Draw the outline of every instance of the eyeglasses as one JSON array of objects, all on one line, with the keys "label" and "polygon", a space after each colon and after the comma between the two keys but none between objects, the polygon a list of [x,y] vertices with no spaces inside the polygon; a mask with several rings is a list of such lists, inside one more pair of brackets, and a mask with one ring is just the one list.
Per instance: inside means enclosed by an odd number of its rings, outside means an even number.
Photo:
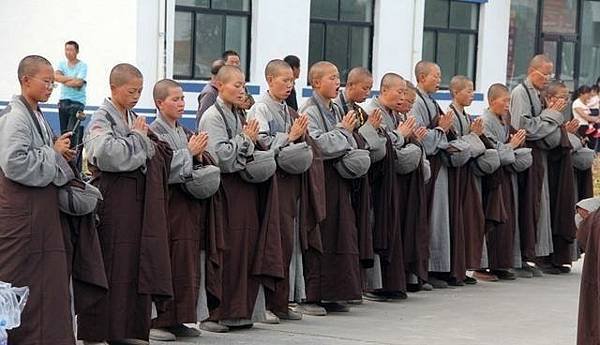
[{"label": "eyeglasses", "polygon": [[58,84],[53,81],[48,81],[33,77],[30,76],[31,79],[37,80],[43,82],[46,87],[46,88],[50,89],[54,89],[58,87]]},{"label": "eyeglasses", "polygon": [[553,73],[547,74],[542,72],[538,69],[537,68],[533,68],[535,72],[536,72],[545,78],[545,79],[550,80],[555,78],[555,74]]}]

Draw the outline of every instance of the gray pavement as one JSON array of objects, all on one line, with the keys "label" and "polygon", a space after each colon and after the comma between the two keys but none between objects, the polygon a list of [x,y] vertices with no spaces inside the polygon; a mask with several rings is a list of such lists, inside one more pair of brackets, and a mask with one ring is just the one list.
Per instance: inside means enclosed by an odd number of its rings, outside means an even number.
[{"label": "gray pavement", "polygon": [[579,286],[581,262],[575,265],[571,274],[493,283],[480,282],[474,286],[410,294],[406,301],[386,303],[366,302],[362,305],[353,307],[350,313],[331,314],[325,317],[306,317],[301,321],[287,322],[277,325],[256,324],[253,329],[232,332],[227,334],[217,334],[203,332],[201,337],[166,343],[150,342],[154,345],[215,344],[319,344],[326,345],[391,344],[432,345],[554,345],[566,345],[575,344]]}]

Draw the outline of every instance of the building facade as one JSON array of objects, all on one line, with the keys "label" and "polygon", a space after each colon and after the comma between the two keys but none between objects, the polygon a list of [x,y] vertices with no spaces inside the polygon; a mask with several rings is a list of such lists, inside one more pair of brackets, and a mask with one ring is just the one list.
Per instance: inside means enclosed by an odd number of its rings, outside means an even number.
[{"label": "building facade", "polygon": [[[470,113],[479,114],[485,107],[485,92],[491,83],[504,82],[514,85],[522,80],[529,58],[536,53],[547,53],[556,63],[556,75],[574,87],[595,82],[600,72],[600,1],[594,0],[115,0],[93,1],[61,0],[3,1],[0,10],[13,15],[0,17],[0,29],[4,34],[7,49],[0,56],[0,108],[19,90],[15,71],[20,58],[32,53],[49,57],[54,65],[63,58],[63,43],[72,39],[80,43],[80,58],[88,63],[88,113],[93,111],[109,93],[108,75],[113,64],[127,62],[137,65],[144,75],[144,92],[136,109],[138,113],[152,117],[155,113],[151,92],[154,82],[165,77],[174,78],[183,84],[186,97],[185,125],[193,127],[198,94],[209,78],[211,62],[227,49],[238,50],[251,94],[265,92],[264,67],[269,60],[292,54],[301,58],[302,72],[296,86],[298,96],[304,98],[312,94],[307,82],[307,70],[311,62],[325,59],[337,63],[344,81],[350,67],[363,66],[373,70],[375,95],[381,77],[390,70],[414,81],[413,67],[421,58],[436,61],[442,68],[444,87],[453,74],[465,74],[474,80],[476,95]],[[53,125],[57,126],[58,89],[44,108]],[[436,96],[445,107],[450,97],[443,87]]]}]

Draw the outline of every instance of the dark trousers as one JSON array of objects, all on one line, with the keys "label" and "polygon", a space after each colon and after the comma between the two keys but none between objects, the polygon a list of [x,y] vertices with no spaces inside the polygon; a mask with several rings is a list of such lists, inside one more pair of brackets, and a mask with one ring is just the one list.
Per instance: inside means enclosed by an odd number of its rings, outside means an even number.
[{"label": "dark trousers", "polygon": [[60,126],[60,133],[63,134],[66,132],[73,130],[76,120],[76,114],[80,111],[84,111],[84,104],[71,100],[65,99],[59,101],[58,105]]},{"label": "dark trousers", "polygon": [[[74,127],[77,121],[77,113],[84,110],[84,104],[75,101],[64,99],[59,101],[58,106],[59,113],[60,131],[61,135],[72,130],[74,135],[71,138],[71,147],[75,147],[76,145],[80,144],[83,138],[83,126],[81,123],[76,130]],[[81,167],[81,150],[78,150],[75,160],[76,166]]]}]

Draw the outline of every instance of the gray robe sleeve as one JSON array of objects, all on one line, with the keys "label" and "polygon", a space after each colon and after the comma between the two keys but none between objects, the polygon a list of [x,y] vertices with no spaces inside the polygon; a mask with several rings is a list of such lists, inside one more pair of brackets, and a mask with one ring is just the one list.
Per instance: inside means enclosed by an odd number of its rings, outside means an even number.
[{"label": "gray robe sleeve", "polygon": [[495,123],[484,118],[484,134],[492,143],[495,147],[499,154],[500,162],[502,166],[509,165],[515,162],[515,158],[514,151],[511,145],[505,143],[501,138],[502,129]]},{"label": "gray robe sleeve", "polygon": [[186,148],[174,149],[173,152],[173,156],[171,161],[169,179],[168,183],[171,184],[177,183],[181,183],[186,182],[187,178],[191,176],[193,167],[193,157],[190,151]]},{"label": "gray robe sleeve", "polygon": [[525,129],[527,133],[527,140],[541,140],[553,132],[562,122],[562,115],[560,112],[548,109],[542,111],[541,116],[532,116],[531,111],[531,106],[527,92],[521,85],[520,87],[515,89],[511,95],[510,109],[511,115],[511,123],[514,128],[519,129]]},{"label": "gray robe sleeve", "polygon": [[308,130],[309,134],[315,141],[322,153],[325,159],[332,159],[337,158],[343,155],[348,151],[352,149],[352,147],[348,139],[352,134],[347,131],[343,128],[338,126],[331,130],[326,132],[321,124],[320,114],[316,110],[315,112],[316,107],[309,107],[304,112],[308,113],[309,119]]},{"label": "gray robe sleeve", "polygon": [[231,173],[240,171],[244,169],[248,157],[252,156],[254,149],[254,143],[242,133],[236,135],[231,139],[229,139],[225,123],[219,114],[215,112],[207,111],[202,117],[199,124],[199,129],[207,132],[209,136],[207,150],[218,160],[218,165],[223,173]]},{"label": "gray robe sleeve", "polygon": [[115,132],[109,120],[101,113],[97,113],[93,115],[84,139],[84,146],[88,155],[88,161],[102,171],[111,172],[124,172],[133,171],[145,165],[147,159],[151,159],[155,152],[154,143],[145,135],[136,131],[131,131],[127,135],[123,136]]},{"label": "gray robe sleeve", "polygon": [[[364,138],[367,144],[367,150],[374,152],[378,152],[378,159],[374,161],[381,160],[385,156],[386,148],[386,143],[387,139],[382,135],[368,122],[366,123],[358,129],[359,134]],[[370,156],[373,157],[373,155]]]},{"label": "gray robe sleeve", "polygon": [[425,104],[421,99],[417,99],[412,109],[411,113],[415,116],[417,125],[418,127],[423,126],[428,128],[427,133],[422,142],[425,152],[427,156],[435,155],[441,149],[445,149],[449,146],[444,131],[439,128],[429,129],[431,125],[428,116],[428,112]]},{"label": "gray robe sleeve", "polygon": [[51,146],[45,145],[34,147],[31,124],[25,116],[6,116],[5,114],[3,123],[1,128],[0,145],[2,149],[0,153],[0,166],[6,177],[13,181],[27,186],[36,187],[45,187],[52,183],[57,186],[61,186],[65,184],[74,177],[73,173],[66,160],[57,152]]},{"label": "gray robe sleeve", "polygon": [[279,132],[273,133],[269,124],[272,119],[272,117],[266,104],[256,102],[248,112],[247,115],[248,120],[255,119],[258,121],[259,125],[258,143],[263,147],[267,148],[274,149],[276,154],[279,152],[280,148],[288,144],[288,133]]},{"label": "gray robe sleeve", "polygon": [[187,146],[183,147],[175,147],[175,141],[171,134],[158,133],[156,130],[155,132],[161,140],[168,143],[173,151],[173,155],[171,161],[168,183],[171,184],[183,183],[191,176],[193,167],[193,157]]}]

